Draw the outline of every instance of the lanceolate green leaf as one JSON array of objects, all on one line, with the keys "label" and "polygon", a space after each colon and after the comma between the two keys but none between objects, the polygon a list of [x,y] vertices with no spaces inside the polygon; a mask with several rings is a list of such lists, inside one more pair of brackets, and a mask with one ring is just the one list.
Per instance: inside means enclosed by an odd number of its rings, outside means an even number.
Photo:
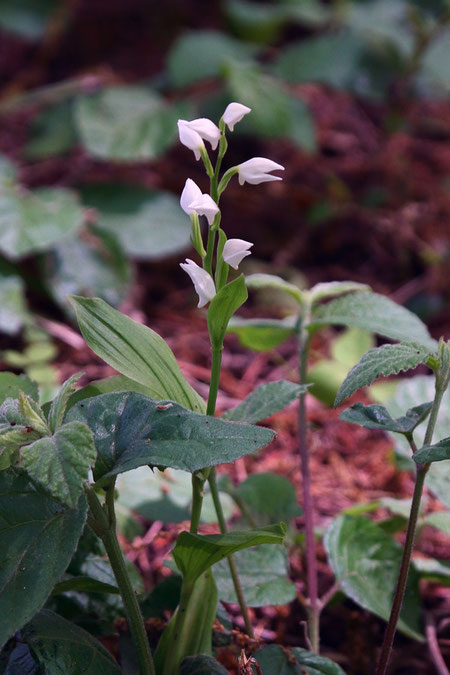
[{"label": "lanceolate green leaf", "polygon": [[370,384],[381,376],[387,376],[412,369],[419,365],[427,362],[432,354],[429,349],[419,344],[389,344],[369,350],[351,370],[342,384],[337,394],[335,405],[336,406],[359,389]]},{"label": "lanceolate green leaf", "polygon": [[76,548],[78,540],[85,524],[87,506],[83,496],[75,509],[67,509],[48,497],[45,491],[31,484],[25,476],[16,474],[14,470],[9,469],[0,473],[0,605],[2,609],[0,616],[0,648],[11,635],[25,624],[42,607],[54,586],[67,567]]},{"label": "lanceolate green leaf", "polygon": [[[342,590],[359,605],[387,620],[389,616],[402,553],[401,546],[373,522],[362,516],[351,516],[345,515],[337,518],[328,529],[324,541],[330,564]],[[422,642],[423,637],[420,631],[420,600],[417,573],[412,568],[409,574],[406,594],[398,626],[403,633]]]},{"label": "lanceolate green leaf", "polygon": [[118,474],[146,464],[181,469],[192,472],[211,466],[232,461],[265,445],[273,439],[274,433],[265,428],[225,421],[220,419],[191,412],[173,402],[156,402],[141,394],[129,393],[106,394],[77,403],[67,414],[67,420],[77,420],[86,424],[92,429],[98,454],[94,475],[97,480]]},{"label": "lanceolate green leaf", "polygon": [[343,281],[339,282],[325,282],[319,283],[310,289],[308,293],[311,303],[314,304],[323,300],[338,296],[357,291],[370,291],[370,287],[364,284],[350,281]]},{"label": "lanceolate green leaf", "polygon": [[419,343],[433,350],[436,349],[437,344],[430,336],[426,327],[415,314],[382,295],[369,292],[356,292],[338,298],[318,307],[313,313],[310,324],[310,328],[314,329],[322,325],[332,324],[361,327],[371,332],[399,341]]},{"label": "lanceolate green leaf", "polygon": [[21,464],[32,480],[50,492],[54,497],[70,507],[75,506],[84,488],[84,485],[88,478],[89,469],[94,465],[96,457],[96,451],[91,430],[81,422],[74,421],[60,427],[53,436],[48,436],[40,439],[21,450],[22,460]]},{"label": "lanceolate green leaf", "polygon": [[345,410],[341,412],[339,416],[341,420],[371,429],[378,429],[403,434],[410,434],[428,415],[432,406],[432,401],[409,409],[405,416],[393,419],[386,408],[378,404],[374,404],[366,406],[361,403],[357,403]]},{"label": "lanceolate green leaf", "polygon": [[419,465],[431,462],[437,462],[450,459],[450,437],[442,440],[432,445],[426,445],[419,449],[413,456],[414,461]]},{"label": "lanceolate green leaf", "polygon": [[76,312],[81,331],[88,345],[94,352],[122,374],[138,382],[146,387],[149,395],[157,399],[168,399],[173,400],[190,409],[199,412],[205,412],[205,403],[186,381],[171,350],[165,341],[154,331],[119,312],[99,298],[87,299],[77,296],[71,296],[71,302]]},{"label": "lanceolate green leaf", "polygon": [[199,576],[217,562],[239,550],[261,544],[282,544],[285,533],[285,526],[281,524],[259,528],[249,531],[212,535],[199,535],[184,531],[178,536],[173,555],[178,568],[182,574],[185,581],[193,583]]},{"label": "lanceolate green leaf", "polygon": [[236,408],[226,411],[222,417],[229,420],[254,424],[258,423],[270,416],[283,409],[307,390],[307,386],[303,385],[298,385],[289,381],[283,380],[280,381],[267,383],[260,386],[256,389],[241,403]]},{"label": "lanceolate green leaf", "polygon": [[110,653],[94,638],[87,632],[58,615],[48,610],[43,610],[24,628],[23,638],[30,646],[35,657],[44,672],[49,675],[56,675],[61,672],[73,675],[118,675],[123,672]]},{"label": "lanceolate green leaf", "polygon": [[244,303],[248,296],[245,284],[244,276],[240,275],[238,278],[227,284],[218,292],[211,302],[208,311],[208,327],[213,348],[221,349],[224,337],[226,333],[228,324],[231,318],[234,314]]}]

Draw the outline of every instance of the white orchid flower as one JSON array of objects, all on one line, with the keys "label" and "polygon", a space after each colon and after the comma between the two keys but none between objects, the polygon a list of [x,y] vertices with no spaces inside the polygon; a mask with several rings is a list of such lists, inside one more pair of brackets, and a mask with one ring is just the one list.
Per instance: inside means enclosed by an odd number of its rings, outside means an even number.
[{"label": "white orchid flower", "polygon": [[199,198],[194,200],[188,207],[191,211],[195,211],[199,215],[205,215],[208,221],[208,223],[210,226],[213,222],[216,215],[219,211],[219,208],[214,200],[208,194],[204,193]]},{"label": "white orchid flower", "polygon": [[189,275],[194,285],[195,290],[199,297],[198,309],[204,306],[213,299],[216,294],[215,284],[209,273],[190,259],[186,259],[186,263],[180,263],[180,267]]},{"label": "white orchid flower", "polygon": [[198,134],[204,141],[208,141],[211,145],[212,150],[216,150],[221,134],[220,129],[210,120],[207,118],[199,118],[191,121],[179,120],[179,122],[187,126]]},{"label": "white orchid flower", "polygon": [[196,212],[190,205],[194,202],[202,198],[202,193],[200,189],[197,185],[192,179],[188,178],[185,183],[185,185],[180,198],[180,204],[182,209],[190,216]]},{"label": "white orchid flower", "polygon": [[224,123],[228,125],[230,131],[234,131],[234,125],[242,120],[244,116],[251,112],[251,108],[244,105],[236,102],[232,102],[226,108],[222,117]]},{"label": "white orchid flower", "polygon": [[260,157],[255,157],[237,166],[239,177],[239,182],[242,186],[246,181],[250,184],[259,184],[265,182],[282,180],[282,177],[271,175],[270,172],[276,170],[284,170],[283,166],[269,159]]},{"label": "white orchid flower", "polygon": [[181,143],[193,151],[197,161],[200,159],[202,150],[206,151],[204,143],[201,137],[195,130],[191,128],[185,120],[178,120],[179,139]]},{"label": "white orchid flower", "polygon": [[243,258],[251,254],[250,248],[253,246],[253,243],[240,239],[236,238],[227,240],[224,246],[222,255],[225,262],[235,269],[238,269],[238,267]]}]

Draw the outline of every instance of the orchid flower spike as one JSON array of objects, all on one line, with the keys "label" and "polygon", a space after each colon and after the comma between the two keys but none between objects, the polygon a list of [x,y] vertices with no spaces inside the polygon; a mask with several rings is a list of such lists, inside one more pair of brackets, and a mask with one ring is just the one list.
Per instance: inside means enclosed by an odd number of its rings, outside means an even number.
[{"label": "orchid flower spike", "polygon": [[215,284],[209,273],[190,259],[186,259],[186,263],[180,263],[180,267],[189,275],[194,285],[195,290],[199,297],[198,309],[204,306],[213,299],[216,294]]},{"label": "orchid flower spike", "polygon": [[206,118],[199,118],[191,121],[179,120],[178,124],[186,125],[190,129],[197,133],[204,141],[208,141],[211,145],[212,150],[216,150],[221,134],[220,129],[210,120]]},{"label": "orchid flower spike", "polygon": [[219,213],[219,208],[214,200],[207,193],[202,194],[188,205],[191,212],[194,211],[199,215],[203,215],[206,216],[209,225],[213,225],[212,224],[217,213]]},{"label": "orchid flower spike", "polygon": [[185,183],[185,185],[180,198],[180,204],[182,209],[190,216],[196,212],[190,205],[194,202],[202,198],[202,193],[200,189],[197,185],[192,179],[188,178]]},{"label": "orchid flower spike", "polygon": [[201,137],[195,130],[191,128],[185,120],[178,120],[179,139],[181,143],[193,151],[197,161],[200,159],[202,150],[206,150],[204,143]]},{"label": "orchid flower spike", "polygon": [[232,102],[226,108],[222,117],[224,123],[228,125],[230,131],[234,131],[234,125],[242,120],[244,116],[251,112],[251,108],[244,105],[236,102]]},{"label": "orchid flower spike", "polygon": [[239,177],[239,182],[242,186],[246,181],[250,184],[259,184],[265,182],[282,180],[283,177],[271,175],[270,172],[276,170],[284,170],[283,166],[269,159],[260,157],[255,157],[237,166]]},{"label": "orchid flower spike", "polygon": [[238,267],[243,258],[251,254],[250,248],[253,246],[253,243],[240,239],[235,238],[227,240],[224,246],[222,255],[225,262],[235,269],[238,269]]}]

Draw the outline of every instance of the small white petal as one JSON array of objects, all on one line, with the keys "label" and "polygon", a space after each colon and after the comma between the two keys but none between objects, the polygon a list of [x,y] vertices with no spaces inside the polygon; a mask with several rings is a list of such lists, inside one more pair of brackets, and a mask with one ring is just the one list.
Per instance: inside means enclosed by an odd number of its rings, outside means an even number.
[{"label": "small white petal", "polygon": [[192,179],[188,178],[186,182],[180,198],[180,204],[182,209],[190,216],[195,210],[188,206],[193,202],[201,198],[202,194],[200,189],[197,185]]},{"label": "small white petal", "polygon": [[270,172],[276,170],[284,170],[283,166],[269,159],[260,157],[255,157],[239,165],[238,164],[239,182],[242,186],[246,181],[250,184],[258,184],[264,182],[282,180],[282,177],[270,175]]},{"label": "small white petal", "polygon": [[228,239],[224,245],[223,254],[223,260],[236,270],[238,267],[243,258],[251,254],[250,249],[253,245],[253,243],[240,239]]},{"label": "small white petal", "polygon": [[178,120],[179,139],[181,143],[193,151],[195,156],[196,160],[199,160],[201,156],[200,150],[204,148],[204,143],[201,137],[194,129],[190,128],[185,120]]},{"label": "small white petal", "polygon": [[223,120],[228,126],[231,132],[234,130],[234,125],[243,119],[244,116],[251,112],[251,108],[244,105],[236,102],[231,102],[227,107],[222,117]]},{"label": "small white petal", "polygon": [[216,150],[221,134],[220,129],[210,120],[206,118],[199,118],[188,122],[184,121],[187,126],[198,134],[203,140],[207,141],[211,144],[212,150]]},{"label": "small white petal", "polygon": [[180,267],[189,275],[194,285],[195,290],[199,297],[198,307],[200,308],[204,306],[214,298],[216,291],[214,281],[207,271],[202,268],[190,259],[186,259],[186,263],[180,263]]},{"label": "small white petal", "polygon": [[208,194],[204,193],[201,197],[189,204],[188,208],[196,212],[200,215],[205,215],[208,221],[209,226],[214,222],[214,218],[219,211],[219,208],[214,200]]}]

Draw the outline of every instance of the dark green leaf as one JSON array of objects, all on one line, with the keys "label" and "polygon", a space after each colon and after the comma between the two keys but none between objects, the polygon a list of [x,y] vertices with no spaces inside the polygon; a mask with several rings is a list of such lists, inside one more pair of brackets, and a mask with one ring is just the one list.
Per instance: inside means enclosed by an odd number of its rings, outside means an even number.
[{"label": "dark green leaf", "polygon": [[213,348],[220,349],[222,347],[228,324],[231,318],[235,313],[245,302],[248,296],[244,276],[240,275],[239,277],[227,284],[215,295],[210,304],[207,316],[210,337]]},{"label": "dark green leaf", "polygon": [[307,386],[303,385],[298,385],[289,381],[282,380],[275,382],[271,382],[261,385],[257,388],[241,403],[236,407],[225,412],[222,417],[229,420],[254,424],[258,423],[283,409],[307,390]]},{"label": "dark green leaf", "polygon": [[52,592],[52,596],[69,591],[75,591],[89,593],[108,593],[119,594],[119,589],[111,584],[102,582],[96,579],[85,576],[76,576],[67,578],[55,585]]},{"label": "dark green leaf", "polygon": [[47,436],[36,441],[22,450],[22,466],[34,482],[38,483],[54,497],[70,507],[74,507],[78,501],[88,477],[89,470],[95,463],[96,453],[91,430],[82,422],[73,421],[59,428],[53,436]]},{"label": "dark green leaf", "polygon": [[62,385],[60,390],[54,399],[50,407],[48,418],[49,427],[52,432],[56,431],[62,424],[69,399],[76,389],[76,384],[80,378],[85,373],[77,373],[66,380]]},{"label": "dark green leaf", "polygon": [[288,521],[292,518],[297,517],[301,514],[294,485],[286,478],[273,473],[254,473],[233,490],[232,494],[238,496],[238,503],[243,502],[254,519],[263,525],[275,521]]},{"label": "dark green leaf", "polygon": [[285,649],[278,645],[269,645],[256,652],[254,656],[264,675],[299,675],[300,672],[306,675],[345,675],[343,670],[335,663],[325,657],[317,655],[310,651],[300,648],[293,648],[287,653]]},{"label": "dark green leaf", "polygon": [[362,426],[371,429],[378,429],[403,434],[410,434],[428,415],[432,406],[432,401],[415,407],[408,410],[405,416],[395,419],[393,419],[385,407],[375,404],[366,406],[361,403],[357,403],[345,410],[341,412],[339,416],[341,420]]},{"label": "dark green leaf", "polygon": [[35,400],[38,401],[39,396],[37,383],[34,382],[25,375],[18,375],[8,372],[0,372],[0,404],[3,403],[6,398],[11,398],[18,399],[21,391]]},{"label": "dark green leaf", "polygon": [[414,453],[413,458],[416,464],[420,465],[432,462],[437,462],[450,459],[450,437],[441,440],[434,444],[424,446]]},{"label": "dark green leaf", "polygon": [[75,120],[84,147],[92,156],[117,161],[126,161],[151,160],[161,155],[176,139],[176,122],[179,115],[177,110],[166,103],[159,95],[147,88],[136,86],[116,86],[107,88],[96,94],[83,96],[78,99],[75,110]]},{"label": "dark green leaf", "polygon": [[369,350],[351,370],[341,386],[336,397],[335,406],[337,406],[359,389],[370,384],[381,376],[387,376],[415,368],[419,365],[427,362],[432,355],[429,349],[419,344],[387,344],[380,347]]},{"label": "dark green leaf", "polygon": [[82,401],[71,408],[67,415],[68,420],[78,420],[88,425],[93,431],[98,454],[98,458],[94,473],[96,481],[146,464],[183,469],[192,472],[202,468],[232,461],[269,443],[274,435],[272,431],[264,428],[236,423],[194,413],[173,402],[156,402],[139,393],[119,393],[103,395]]},{"label": "dark green leaf", "polygon": [[152,618],[156,617],[163,618],[166,610],[174,612],[179,603],[181,587],[182,581],[180,575],[176,574],[165,578],[156,586],[140,604],[141,609],[144,619]]},{"label": "dark green leaf", "polygon": [[[258,607],[270,605],[282,605],[291,602],[296,596],[296,587],[288,578],[288,560],[286,550],[281,546],[260,546],[253,548],[239,551],[233,556],[247,606]],[[220,601],[238,603],[231,577],[229,566],[225,559],[215,564],[213,571],[217,585]]]},{"label": "dark green leaf", "polygon": [[64,673],[75,675],[117,675],[122,672],[112,656],[105,648],[86,631],[48,610],[43,610],[24,628],[23,637],[30,646],[35,657],[47,675],[57,675]]},{"label": "dark green leaf", "polygon": [[24,475],[19,475],[10,469],[0,473],[0,603],[2,610],[0,617],[0,648],[16,630],[23,626],[42,606],[51,592],[55,583],[65,571],[76,548],[78,540],[85,524],[87,506],[83,497],[76,509],[65,509],[42,490],[32,485]]},{"label": "dark green leaf", "polygon": [[[363,516],[347,516],[339,516],[328,529],[324,541],[330,564],[342,591],[356,603],[386,620],[389,616],[402,555],[402,547],[378,526]],[[420,600],[417,575],[412,568],[409,574],[405,598],[398,626],[403,633],[422,642],[423,637],[420,631]]]},{"label": "dark green leaf", "polygon": [[156,399],[171,399],[195,411],[201,412],[205,410],[205,403],[186,381],[171,350],[167,344],[156,332],[120,313],[98,298],[87,299],[72,295],[70,299],[77,314],[77,318],[85,340],[91,349],[119,372],[145,386],[149,394]]},{"label": "dark green leaf", "polygon": [[171,81],[175,87],[184,87],[200,80],[221,75],[224,66],[235,60],[239,62],[245,61],[254,53],[255,49],[218,31],[206,30],[184,32],[182,36],[174,45],[168,57],[167,65]]},{"label": "dark green leaf", "polygon": [[261,544],[282,544],[285,533],[285,528],[283,524],[279,524],[242,532],[230,532],[225,534],[209,535],[199,535],[184,531],[178,536],[175,548],[173,550],[173,556],[178,568],[183,575],[183,579],[192,583],[202,574],[208,570],[214,564],[240,550]]},{"label": "dark green leaf", "polygon": [[188,656],[182,661],[180,669],[180,675],[228,675],[228,671],[217,661],[212,656],[200,654],[196,656]]},{"label": "dark green leaf", "polygon": [[288,317],[284,320],[266,319],[249,319],[249,320],[233,317],[228,326],[227,332],[237,335],[241,344],[245,347],[259,351],[269,351],[285,341],[290,337],[295,334],[295,329],[296,317]]},{"label": "dark green leaf", "polygon": [[418,343],[435,351],[437,344],[430,336],[426,327],[416,315],[383,295],[365,291],[351,293],[338,298],[316,308],[311,319],[310,327],[315,328],[322,325],[333,324],[360,327],[370,332],[374,332],[397,341]]}]

